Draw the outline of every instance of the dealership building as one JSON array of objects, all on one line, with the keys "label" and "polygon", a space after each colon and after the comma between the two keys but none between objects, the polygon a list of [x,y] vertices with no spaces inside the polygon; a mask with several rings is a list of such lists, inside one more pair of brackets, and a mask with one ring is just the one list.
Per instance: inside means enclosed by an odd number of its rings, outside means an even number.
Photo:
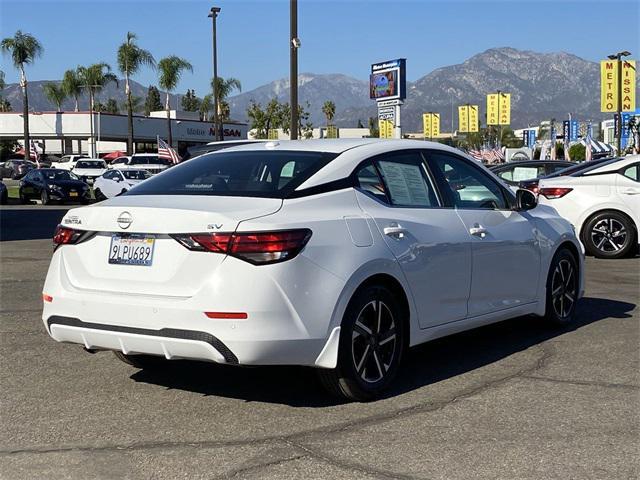
[{"label": "dealership building", "polygon": [[[29,114],[29,131],[39,153],[54,154],[91,153],[93,141],[97,155],[118,150],[125,151],[128,132],[128,120],[126,115],[94,112],[34,112]],[[170,111],[173,146],[181,153],[191,146],[205,144],[216,140],[213,123],[200,121],[197,112]],[[147,116],[134,115],[133,122],[135,152],[156,151],[157,135],[167,141],[168,133],[166,111],[159,111]],[[21,143],[24,135],[23,114],[19,112],[0,113],[0,140],[15,140]],[[223,126],[223,140],[247,139],[247,123],[225,122]]]}]

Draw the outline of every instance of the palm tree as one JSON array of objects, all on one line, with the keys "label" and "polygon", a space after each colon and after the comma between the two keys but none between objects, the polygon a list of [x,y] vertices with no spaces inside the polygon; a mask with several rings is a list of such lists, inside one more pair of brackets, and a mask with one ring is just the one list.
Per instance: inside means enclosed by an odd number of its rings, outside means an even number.
[{"label": "palm tree", "polygon": [[326,118],[326,123],[327,127],[330,126],[333,119],[335,115],[336,107],[335,108],[335,103],[331,101],[327,101],[323,104],[322,109],[322,111]]},{"label": "palm tree", "polygon": [[82,80],[79,77],[77,70],[67,70],[64,74],[62,82],[62,87],[67,97],[73,97],[75,101],[75,111],[78,112],[79,108],[78,99],[81,94],[83,90]]},{"label": "palm tree", "polygon": [[[221,123],[229,119],[230,113],[230,106],[226,100],[233,91],[236,90],[241,91],[242,89],[241,83],[238,79],[231,77],[225,79],[221,77],[217,77],[217,85],[214,83],[214,79],[212,79],[211,84],[212,91],[215,92],[215,85],[217,88],[218,101],[217,110],[217,116],[220,123]],[[216,132],[219,132],[221,125],[216,125]]]},{"label": "palm tree", "polygon": [[43,89],[44,93],[48,100],[56,106],[58,112],[62,112],[62,104],[67,97],[66,93],[60,84],[51,82],[49,82],[43,85]]},{"label": "palm tree", "polygon": [[136,36],[133,32],[128,32],[124,43],[120,45],[117,54],[118,67],[125,79],[125,91],[127,99],[128,131],[127,150],[127,154],[133,153],[133,143],[134,139],[133,124],[133,110],[131,92],[129,80],[143,66],[149,66],[155,68],[155,60],[149,51],[141,48],[135,43]]},{"label": "palm tree", "polygon": [[[81,83],[82,88],[88,91],[89,95],[90,111],[92,115],[95,108],[95,95],[101,91],[109,82],[114,82],[118,85],[117,77],[111,71],[111,67],[106,63],[102,62],[85,67],[80,65],[77,69],[77,73]],[[93,128],[93,119],[92,117],[90,122],[91,140],[91,149],[90,153],[92,157],[96,156]]]},{"label": "palm tree", "polygon": [[25,154],[25,158],[29,158],[27,153],[30,147],[28,104],[27,80],[24,68],[26,64],[34,63],[32,62],[43,53],[43,48],[39,41],[33,36],[18,30],[13,37],[4,38],[0,43],[0,48],[3,53],[12,55],[11,56],[14,67],[20,70],[20,85],[22,89],[23,97],[24,146]]},{"label": "palm tree", "polygon": [[193,66],[187,61],[179,57],[173,55],[163,58],[158,62],[159,76],[159,86],[166,92],[166,101],[165,105],[167,117],[168,135],[168,144],[172,146],[172,138],[170,112],[170,92],[174,90],[179,82],[183,71],[186,70],[193,72]]}]

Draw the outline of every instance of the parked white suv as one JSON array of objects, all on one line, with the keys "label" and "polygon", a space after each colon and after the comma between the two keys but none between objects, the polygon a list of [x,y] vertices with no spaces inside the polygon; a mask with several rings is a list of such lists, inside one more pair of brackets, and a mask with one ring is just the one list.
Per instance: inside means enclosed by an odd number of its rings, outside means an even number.
[{"label": "parked white suv", "polygon": [[125,156],[117,158],[113,161],[109,167],[111,169],[125,170],[130,169],[136,169],[134,170],[142,169],[146,170],[153,174],[159,173],[171,166],[171,162],[163,158],[159,158],[157,154],[136,154],[129,156]]},{"label": "parked white suv", "polygon": [[75,166],[72,170],[75,175],[90,185],[107,170],[107,166],[104,160],[93,158],[82,158],[77,161]]},{"label": "parked white suv", "polygon": [[63,169],[71,171],[75,166],[79,159],[90,158],[85,155],[66,155],[61,158],[59,162],[51,162],[51,168]]}]

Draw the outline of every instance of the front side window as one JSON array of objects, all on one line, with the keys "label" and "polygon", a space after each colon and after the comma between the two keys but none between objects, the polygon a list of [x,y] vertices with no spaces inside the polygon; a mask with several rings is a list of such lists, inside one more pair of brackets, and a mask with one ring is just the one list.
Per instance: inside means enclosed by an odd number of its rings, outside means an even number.
[{"label": "front side window", "polygon": [[478,209],[501,210],[509,208],[502,188],[487,174],[469,162],[453,155],[434,151],[429,153],[428,159],[435,173],[438,177],[442,190],[448,198],[449,205],[460,209]]},{"label": "front side window", "polygon": [[123,174],[126,179],[137,180],[143,180],[149,178],[151,175],[148,171],[144,170],[128,170],[130,171],[125,171],[121,172],[121,176]]},{"label": "front side window", "polygon": [[300,185],[333,159],[337,154],[322,152],[296,151],[260,151],[221,152],[205,154],[171,168],[162,174],[151,178],[125,194],[128,195],[202,195],[225,196],[243,196],[273,198],[285,198]]},{"label": "front side window", "polygon": [[418,152],[407,152],[378,158],[376,163],[383,179],[392,205],[415,207],[429,207],[438,206],[435,190],[428,179],[422,157]]}]

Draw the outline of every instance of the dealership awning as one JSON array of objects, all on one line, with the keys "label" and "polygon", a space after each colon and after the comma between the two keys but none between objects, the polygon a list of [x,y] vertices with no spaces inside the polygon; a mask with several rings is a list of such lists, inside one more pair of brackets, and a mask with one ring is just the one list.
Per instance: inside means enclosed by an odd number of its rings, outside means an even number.
[{"label": "dealership awning", "polygon": [[[599,140],[592,139],[591,142],[593,152],[603,154],[612,153],[616,150],[612,146],[606,143],[598,141]],[[586,146],[586,142],[583,138],[580,142],[581,144]]]}]

